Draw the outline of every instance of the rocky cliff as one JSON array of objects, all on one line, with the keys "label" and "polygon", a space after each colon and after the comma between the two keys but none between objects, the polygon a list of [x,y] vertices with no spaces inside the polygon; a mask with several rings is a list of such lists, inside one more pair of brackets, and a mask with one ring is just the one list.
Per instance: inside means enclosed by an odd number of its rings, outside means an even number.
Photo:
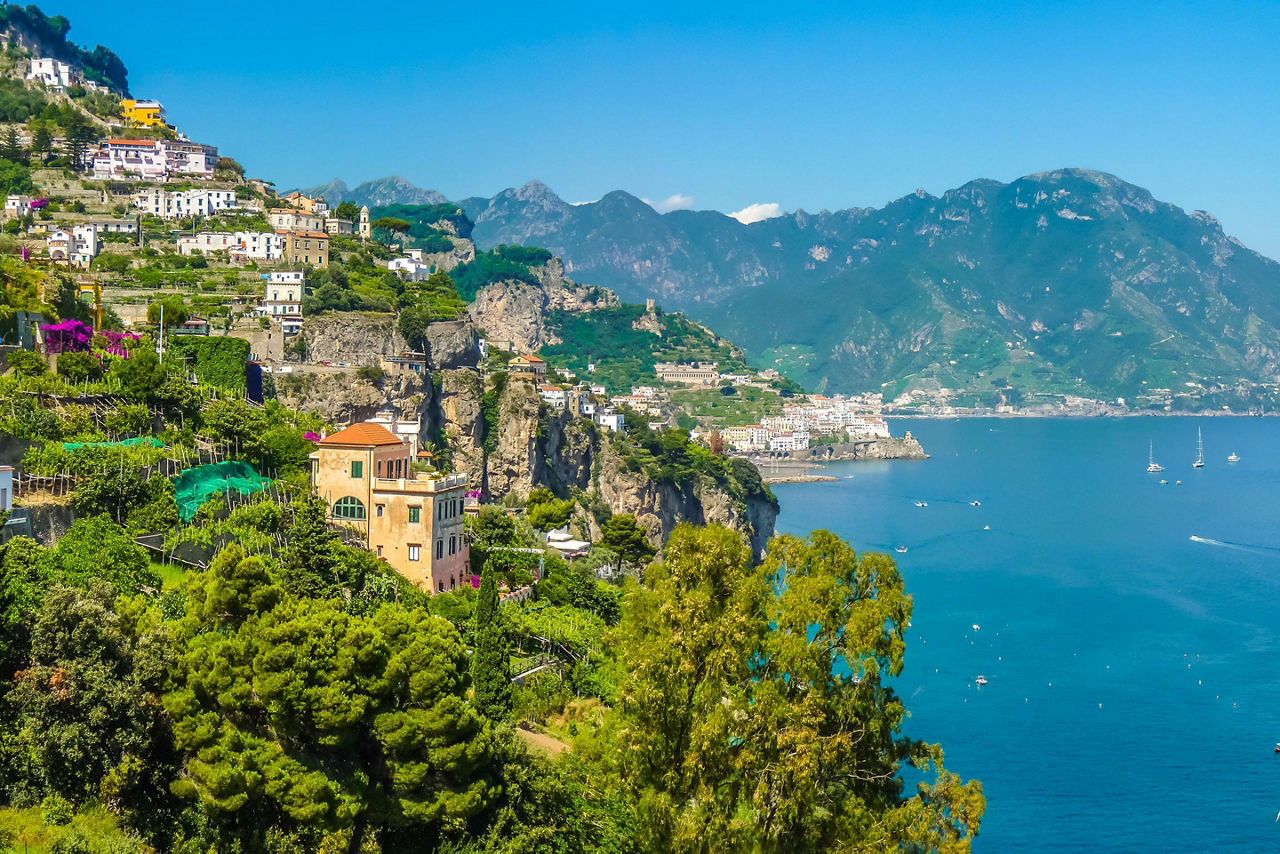
[{"label": "rocky cliff", "polygon": [[548,410],[528,380],[493,379],[484,391],[475,372],[447,371],[442,374],[438,405],[439,429],[447,438],[456,469],[469,471],[490,500],[512,495],[523,500],[535,486],[547,486],[560,495],[576,497],[579,507],[574,523],[582,535],[598,540],[603,520],[612,514],[633,513],[659,546],[679,523],[719,523],[744,533],[758,555],[773,533],[778,508],[775,500],[763,485],[754,466],[745,461],[734,461],[734,474],[723,482],[702,475],[683,485],[655,480],[644,471],[634,471],[619,451],[617,435],[601,430],[588,418],[575,417],[565,410]]},{"label": "rocky cliff", "polygon": [[481,289],[469,309],[470,318],[494,346],[516,351],[531,352],[561,341],[548,329],[547,316],[552,311],[584,312],[619,304],[616,294],[603,288],[579,284],[565,278],[560,259],[555,258],[532,271],[538,279],[537,284],[516,281],[496,283]]},{"label": "rocky cliff", "polygon": [[[400,333],[395,314],[364,312],[327,312],[305,318],[301,333],[309,361],[341,363],[354,366],[379,364],[381,360],[400,356],[410,349]],[[476,365],[480,359],[475,326],[468,320],[435,322],[428,325],[426,334],[428,363],[434,368],[453,368]]]},{"label": "rocky cliff", "polygon": [[391,409],[404,419],[420,418],[432,401],[432,387],[422,376],[408,370],[389,372],[379,381],[360,379],[352,369],[330,373],[298,373],[277,375],[275,379],[276,397],[289,408],[317,413],[329,423],[341,426],[372,418],[380,410]]}]

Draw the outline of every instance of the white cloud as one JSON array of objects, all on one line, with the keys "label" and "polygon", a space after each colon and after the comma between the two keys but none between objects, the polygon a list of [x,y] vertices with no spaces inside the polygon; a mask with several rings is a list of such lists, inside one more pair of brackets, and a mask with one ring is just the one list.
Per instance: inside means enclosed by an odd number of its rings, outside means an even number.
[{"label": "white cloud", "polygon": [[693,197],[684,194],[676,193],[661,201],[655,202],[645,198],[641,200],[650,205],[656,211],[660,213],[666,213],[677,210],[692,210],[694,203]]},{"label": "white cloud", "polygon": [[754,203],[738,211],[729,213],[728,216],[736,219],[743,224],[751,224],[784,215],[779,203]]}]

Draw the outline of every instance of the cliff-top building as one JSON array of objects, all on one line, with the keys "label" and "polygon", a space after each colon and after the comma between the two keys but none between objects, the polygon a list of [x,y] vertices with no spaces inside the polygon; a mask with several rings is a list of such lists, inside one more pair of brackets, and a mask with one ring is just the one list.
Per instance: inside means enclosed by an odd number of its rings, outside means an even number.
[{"label": "cliff-top building", "polygon": [[365,536],[367,548],[420,588],[431,593],[449,591],[470,580],[469,551],[463,536],[464,497],[468,477],[464,474],[445,475],[411,474],[411,446],[379,424],[363,421],[322,439],[312,457],[312,485],[327,504],[331,521],[353,527]]}]

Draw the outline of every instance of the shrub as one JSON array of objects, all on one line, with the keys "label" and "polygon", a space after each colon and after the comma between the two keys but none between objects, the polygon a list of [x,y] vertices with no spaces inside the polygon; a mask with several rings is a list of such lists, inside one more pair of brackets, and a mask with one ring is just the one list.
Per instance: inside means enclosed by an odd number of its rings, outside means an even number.
[{"label": "shrub", "polygon": [[45,797],[40,805],[40,811],[41,817],[45,824],[51,826],[61,826],[70,822],[74,813],[72,805],[60,795],[54,793]]},{"label": "shrub", "polygon": [[87,351],[72,351],[60,353],[57,358],[57,372],[70,382],[77,383],[100,378],[103,372],[102,366],[97,357]]},{"label": "shrub", "polygon": [[9,353],[7,359],[9,365],[16,377],[25,378],[39,376],[47,372],[47,364],[39,354],[24,350]]}]

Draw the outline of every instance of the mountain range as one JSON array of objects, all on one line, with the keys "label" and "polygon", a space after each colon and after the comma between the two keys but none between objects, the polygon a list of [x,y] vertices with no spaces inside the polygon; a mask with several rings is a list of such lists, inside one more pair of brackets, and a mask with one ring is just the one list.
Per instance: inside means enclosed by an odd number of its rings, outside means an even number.
[{"label": "mountain range", "polygon": [[635,196],[617,190],[590,204],[568,204],[540,182],[456,202],[475,224],[473,237],[481,249],[503,243],[541,246],[560,256],[573,279],[612,288],[626,301],[655,297],[664,307],[679,309],[743,345],[756,365],[776,367],[809,388],[830,391],[884,390],[891,397],[914,388],[934,392],[944,388],[991,403],[1016,403],[1046,393],[1206,407],[1273,405],[1280,358],[1280,266],[1226,235],[1217,220],[1203,211],[1186,212],[1113,175],[1085,169],[1062,169],[1029,175],[1008,183],[980,178],[936,197],[919,190],[882,207],[794,213],[746,225],[715,210],[660,213]]}]

